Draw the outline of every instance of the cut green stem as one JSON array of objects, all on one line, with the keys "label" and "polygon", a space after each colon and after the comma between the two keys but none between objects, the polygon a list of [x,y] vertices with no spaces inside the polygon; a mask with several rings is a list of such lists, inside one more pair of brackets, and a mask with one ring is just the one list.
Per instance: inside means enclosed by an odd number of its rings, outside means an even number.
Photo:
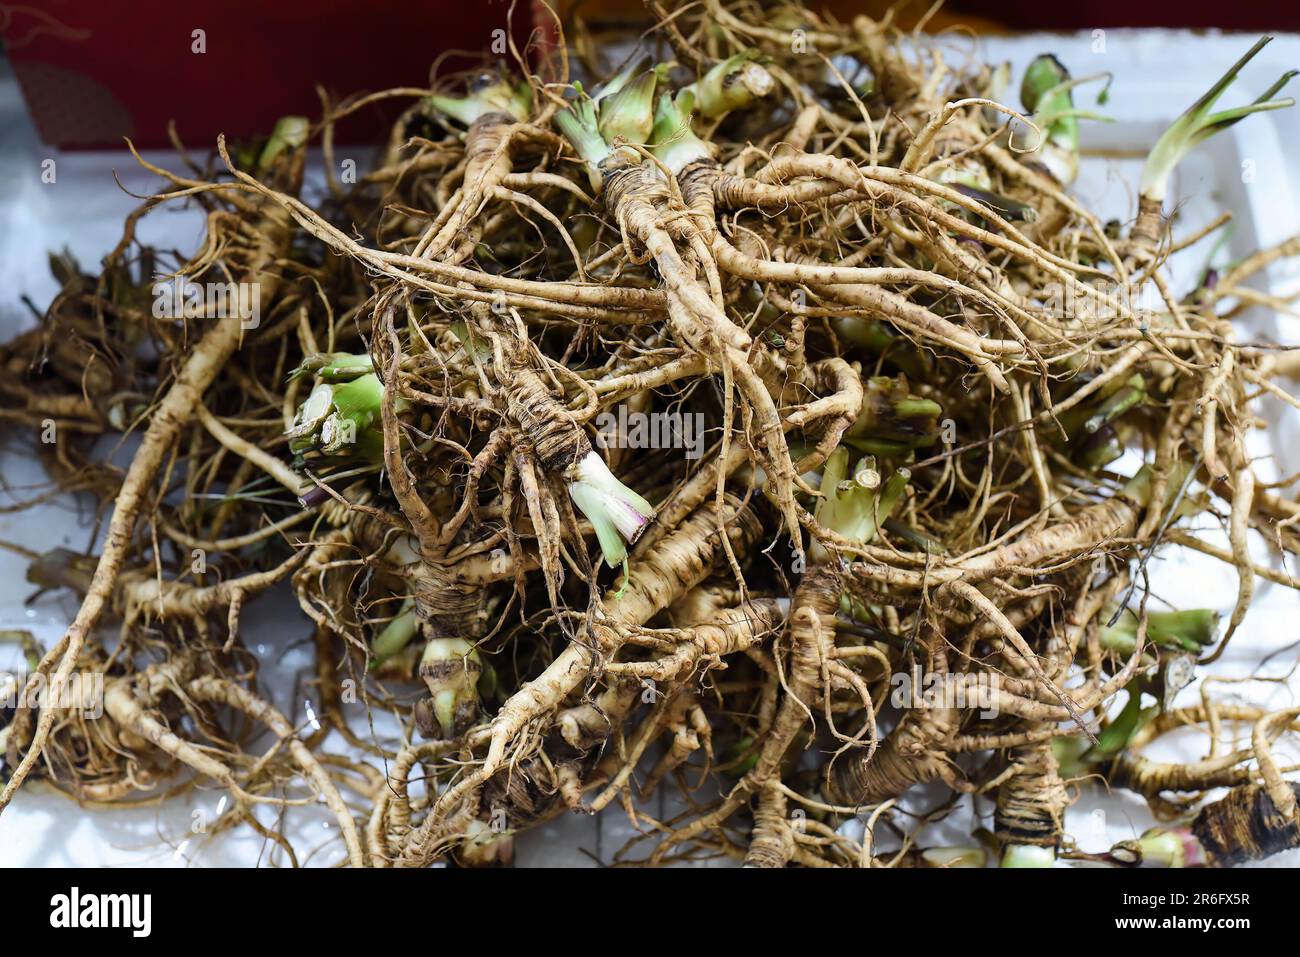
[{"label": "cut green stem", "polygon": [[694,133],[691,123],[693,95],[684,90],[674,95],[665,92],[659,97],[651,137],[651,153],[675,175],[693,163],[713,159],[713,148]]},{"label": "cut green stem", "polygon": [[475,646],[465,639],[457,637],[431,638],[424,649],[419,668],[419,673],[431,696],[431,710],[444,738],[452,738],[472,724],[479,711],[478,681],[482,673],[482,662]]},{"label": "cut green stem", "polygon": [[660,74],[660,70],[652,69],[644,72],[613,94],[598,102],[598,131],[606,142],[611,143],[620,140],[629,143],[642,144],[649,140],[654,124],[655,101],[654,94]]},{"label": "cut green stem", "polygon": [[516,120],[522,120],[528,117],[532,104],[531,88],[525,83],[515,84],[503,75],[492,72],[485,72],[472,79],[467,87],[467,96],[455,97],[439,94],[433,94],[425,99],[425,104],[435,110],[451,117],[468,126],[484,116],[496,113],[503,113]]},{"label": "cut green stem", "polygon": [[[1212,609],[1204,608],[1165,612],[1149,612],[1147,616],[1147,640],[1161,646],[1196,652],[1214,643],[1217,637],[1219,613]],[[1126,656],[1132,654],[1135,648],[1138,619],[1133,610],[1127,610],[1113,625],[1103,626],[1099,634],[1100,646]],[[1103,620],[1108,620],[1114,615],[1114,608],[1109,608],[1103,615]]]},{"label": "cut green stem", "polygon": [[[875,375],[866,381],[862,408],[858,417],[845,433],[845,440],[864,451],[888,455],[892,449],[907,451],[932,444],[936,438],[937,421],[943,410],[936,401],[909,393],[906,379]],[[873,448],[864,443],[880,443]]]},{"label": "cut green stem", "polygon": [[369,354],[334,353],[318,353],[305,357],[302,361],[289,375],[290,380],[300,378],[308,374],[314,374],[320,379],[326,382],[346,382],[373,371],[373,363]]},{"label": "cut green stem", "polygon": [[569,109],[558,112],[554,120],[555,126],[571,145],[581,161],[585,164],[593,190],[599,191],[603,182],[602,164],[615,153],[600,131],[596,104],[578,88],[578,96]]},{"label": "cut green stem", "polygon": [[749,106],[770,94],[776,87],[774,76],[761,64],[762,58],[758,51],[750,49],[734,55],[714,66],[696,83],[687,88],[694,91],[695,106],[705,119],[715,119],[733,110]]},{"label": "cut green stem", "polygon": [[373,671],[389,659],[403,650],[417,633],[418,621],[413,599],[407,598],[402,604],[397,615],[376,635],[371,644],[371,658],[369,668]]},{"label": "cut green stem", "polygon": [[1010,844],[1004,849],[1000,864],[1001,868],[1050,868],[1054,866],[1056,861],[1056,852],[1053,847],[1036,845],[1016,844]]},{"label": "cut green stem", "polygon": [[269,170],[280,155],[300,148],[306,143],[310,129],[310,121],[302,116],[286,116],[278,120],[258,159],[258,167],[263,170]]},{"label": "cut green stem", "polygon": [[[851,452],[843,445],[834,451],[824,464],[821,486],[822,497],[816,512],[817,522],[854,544],[868,544],[875,538],[880,524],[889,519],[905,493],[910,477],[908,469],[898,469],[882,484],[874,460],[870,455],[860,461],[851,478],[846,476]],[[815,541],[812,547],[812,557],[820,562],[829,558],[829,550]]]}]

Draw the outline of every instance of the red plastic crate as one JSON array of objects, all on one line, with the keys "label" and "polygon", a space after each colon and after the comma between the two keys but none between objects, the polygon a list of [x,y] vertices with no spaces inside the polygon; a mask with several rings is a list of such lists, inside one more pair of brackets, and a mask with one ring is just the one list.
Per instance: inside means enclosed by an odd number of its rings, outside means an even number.
[{"label": "red plastic crate", "polygon": [[[334,98],[396,86],[426,86],[434,60],[453,50],[466,54],[444,58],[440,71],[478,63],[508,23],[521,50],[531,30],[530,4],[493,0],[464,3],[358,2],[354,0],[271,0],[189,0],[181,5],[167,0],[44,0],[40,9],[27,5],[0,7],[0,34],[42,141],[55,146],[119,148],[125,135],[144,148],[168,146],[167,123],[173,120],[184,143],[199,150],[211,146],[219,132],[234,140],[268,132],[277,118],[286,114],[321,115],[315,84],[322,83]],[[339,125],[339,142],[369,142],[383,136],[384,121],[402,107],[396,101],[387,108],[367,109]]]}]

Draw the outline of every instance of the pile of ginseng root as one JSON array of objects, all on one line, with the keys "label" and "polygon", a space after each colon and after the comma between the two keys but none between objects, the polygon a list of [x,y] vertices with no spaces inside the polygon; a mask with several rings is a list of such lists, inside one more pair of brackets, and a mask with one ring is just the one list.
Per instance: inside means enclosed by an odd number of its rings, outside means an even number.
[{"label": "pile of ginseng root", "polygon": [[[1300,711],[1251,708],[1200,682],[1243,625],[1258,579],[1295,586],[1264,551],[1298,552],[1300,506],[1285,486],[1255,479],[1245,445],[1263,399],[1290,407],[1291,352],[1242,331],[1242,314],[1292,308],[1259,286],[1267,266],[1300,252],[1300,237],[1174,287],[1169,256],[1218,241],[1228,217],[1183,232],[1166,188],[1180,158],[1221,128],[1291,102],[1236,76],[1264,39],[1154,144],[1128,220],[1104,222],[1072,193],[1082,129],[1102,119],[1106,77],[1076,77],[1048,54],[1017,76],[880,21],[831,22],[801,8],[708,0],[678,9],[652,3],[653,30],[622,36],[568,23],[558,43],[486,58],[483,69],[324,105],[321,120],[285,118],[265,140],[148,167],[164,185],[138,207],[97,275],[54,255],[62,293],[0,353],[5,442],[44,463],[50,488],[11,495],[10,512],[72,494],[97,506],[93,548],[25,553],[40,590],[72,589],[82,605],[61,641],[28,648],[35,698],[7,715],[3,808],[24,782],[56,789],[92,808],[139,805],[198,788],[224,797],[209,833],[251,827],[280,863],[303,864],[322,848],[295,847],[280,823],[304,804],[323,804],[335,858],[360,866],[509,862],[515,836],[563,815],[623,808],[640,834],[613,863],[727,859],[753,866],[1045,866],[1068,860],[1170,866],[1231,865],[1300,846],[1299,788],[1281,754]],[[316,667],[291,708],[274,706],[244,634],[275,601],[295,595]],[[1214,555],[1239,585],[1232,609],[1168,608],[1148,586],[1148,562],[1187,547]],[[1162,825],[1104,851],[1081,849],[1065,828],[1067,807],[1089,788],[1137,793]],[[372,163],[359,169],[333,145],[337,121],[394,101],[404,110]],[[140,218],[180,204],[205,212],[205,238],[189,258],[140,244]],[[1203,758],[1167,764],[1143,754],[1159,737],[1200,728]],[[926,829],[966,805],[976,820],[968,841],[935,845]],[[104,674],[102,716],[61,699],[79,674]],[[326,171],[318,188],[302,188],[312,146]],[[1196,535],[1221,526],[1226,548]]]}]

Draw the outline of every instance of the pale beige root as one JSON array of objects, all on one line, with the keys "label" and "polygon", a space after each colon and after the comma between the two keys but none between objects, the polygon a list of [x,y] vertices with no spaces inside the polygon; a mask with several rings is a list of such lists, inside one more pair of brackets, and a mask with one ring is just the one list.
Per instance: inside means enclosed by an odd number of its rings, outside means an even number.
[{"label": "pale beige root", "polygon": [[703,750],[706,764],[699,770],[699,781],[704,781],[713,762],[712,729],[698,693],[682,692],[674,700],[661,725],[662,730],[670,734],[670,743],[653,767],[638,792],[643,799],[652,795],[666,776],[681,769],[693,754]]},{"label": "pale beige root", "polygon": [[301,548],[278,566],[263,572],[256,572],[209,586],[200,587],[174,581],[161,581],[149,571],[133,570],[121,575],[115,597],[121,605],[122,617],[128,622],[134,622],[139,617],[144,619],[176,617],[199,619],[223,608],[227,609],[227,651],[237,638],[240,611],[245,601],[285,579],[312,555],[311,549]]},{"label": "pale beige root", "polygon": [[524,135],[526,128],[516,122],[508,113],[486,113],[472,122],[466,134],[464,179],[455,204],[445,211],[441,221],[431,225],[415,248],[415,256],[458,263],[470,255],[481,233],[483,222],[482,211],[489,200],[496,198],[504,180],[513,172],[511,149]]},{"label": "pale beige root", "polygon": [[669,618],[674,628],[688,629],[711,620],[725,610],[738,604],[742,597],[738,588],[723,580],[712,582],[706,582],[688,591],[679,598],[667,609]]},{"label": "pale beige root", "polygon": [[[653,698],[654,703],[638,728],[629,734],[625,734],[616,752],[609,755],[597,769],[601,777],[608,777],[608,785],[583,808],[597,814],[615,800],[620,798],[631,822],[637,826],[639,815],[633,803],[631,784],[633,775],[652,742],[672,724],[681,722],[681,718],[690,713],[696,698],[692,693],[679,685],[670,685],[665,691],[647,683],[646,698]],[[691,742],[691,751],[700,746],[699,740]]]},{"label": "pale beige root", "polygon": [[[936,780],[955,781],[955,768],[944,752],[944,747],[957,729],[962,716],[960,710],[948,708],[908,707],[904,711],[896,727],[881,743],[873,758],[861,749],[841,756],[829,767],[826,784],[827,797],[834,803],[847,806],[874,805],[900,796],[914,785]],[[930,622],[922,623],[920,648],[926,655],[926,673],[942,677],[950,673],[944,638]]]},{"label": "pale beige root", "polygon": [[602,663],[612,659],[622,644],[625,630],[643,624],[713,572],[723,550],[724,538],[735,554],[745,554],[758,538],[759,521],[741,501],[728,494],[720,513],[711,505],[701,507],[635,565],[630,578],[619,590],[608,593],[589,620],[585,640],[595,640],[595,646],[574,639],[538,677],[525,683],[502,706],[490,725],[468,736],[467,745],[477,748],[487,744],[488,751],[483,763],[441,794],[417,829],[411,832],[399,857],[401,866],[420,866],[430,860],[446,842],[456,840],[477,813],[477,798],[502,768],[520,766],[520,774],[506,777],[525,790],[531,785],[521,764],[538,765],[537,759],[508,752],[517,735],[535,722],[542,726],[584,682],[599,678]]},{"label": "pale beige root", "polygon": [[443,817],[428,813],[418,829],[411,831],[400,855],[392,862],[395,867],[424,867],[457,843],[463,841],[477,816],[480,792],[482,787],[481,775],[474,775],[462,781],[456,795],[459,799],[449,814]]},{"label": "pale beige root", "polygon": [[124,741],[147,742],[203,776],[225,787],[239,805],[269,800],[247,792],[229,765],[171,731],[160,719],[156,707],[159,697],[166,693],[230,706],[263,723],[288,743],[292,757],[307,776],[320,797],[337,817],[352,866],[364,866],[365,858],[355,824],[339,792],[318,759],[300,739],[286,718],[263,700],[230,681],[212,676],[193,677],[197,660],[191,655],[179,655],[160,665],[153,665],[131,678],[119,678],[109,682],[105,690],[104,712],[117,726]]},{"label": "pale beige root", "polygon": [[[1231,704],[1215,704],[1212,711],[1201,705],[1189,710],[1163,713],[1136,735],[1128,748],[1111,762],[1106,772],[1109,784],[1136,792],[1156,804],[1163,792],[1201,793],[1218,787],[1234,787],[1262,780],[1284,812],[1290,813],[1285,783],[1272,757],[1270,745],[1281,734],[1295,730],[1300,708],[1270,713]],[[1212,752],[1204,758],[1178,763],[1156,761],[1140,754],[1139,749],[1155,738],[1190,723],[1208,725],[1210,733],[1216,736],[1221,721],[1253,723],[1250,746],[1221,754]],[[1253,757],[1257,762],[1258,768],[1248,766]]]},{"label": "pale beige root", "polygon": [[[785,695],[763,740],[755,765],[728,794],[717,808],[668,834],[655,850],[651,860],[659,863],[672,846],[688,841],[722,824],[755,795],[761,795],[770,784],[780,780],[780,773],[790,747],[806,724],[825,709],[829,694],[828,682],[825,677],[833,653],[835,630],[834,614],[839,607],[842,585],[840,578],[830,566],[818,564],[808,570],[793,597],[787,627],[791,647],[788,669],[784,682]],[[784,837],[777,828],[761,836],[769,849],[760,849],[758,860],[780,860],[780,852],[773,858],[772,849],[785,848]],[[876,750],[874,718],[873,714],[867,719],[871,738],[864,752],[869,758]],[[765,823],[771,826],[770,814]]]},{"label": "pale beige root", "polygon": [[[860,373],[853,367],[837,356],[808,365],[804,381],[790,382],[782,368],[779,381],[772,386],[777,397],[787,388],[800,389],[808,401],[786,413],[782,427],[788,432],[798,428],[809,430],[816,424],[821,430],[815,447],[796,464],[800,471],[813,470],[821,466],[861,411],[864,392]],[[734,443],[721,450],[691,477],[679,485],[673,495],[657,506],[656,520],[643,534],[632,554],[633,563],[654,547],[667,530],[675,527],[716,491],[720,473],[724,480],[729,478],[749,460],[749,453],[741,443]],[[817,398],[805,395],[810,390]]]},{"label": "pale beige root", "polygon": [[408,791],[410,772],[419,762],[437,757],[452,748],[452,744],[444,741],[430,741],[405,747],[397,754],[389,768],[385,786],[379,789],[366,829],[366,841],[370,864],[377,867],[389,867],[395,857],[394,848],[399,846],[409,832],[411,820],[411,807]]},{"label": "pale beige root", "polygon": [[[243,340],[244,331],[240,318],[230,317],[215,320],[186,358],[175,379],[151,415],[148,427],[124,477],[90,588],[65,636],[47,653],[46,661],[59,663],[50,676],[49,691],[55,701],[64,691],[83,644],[99,621],[132,543],[136,521],[169,450],[203,405],[203,395]],[[280,284],[277,261],[287,247],[292,233],[292,221],[284,210],[268,201],[259,206],[260,228],[252,231],[255,243],[244,281],[260,283],[260,302],[271,304]],[[56,717],[53,711],[42,711],[30,744],[0,796],[1,813],[37,761]],[[292,155],[287,176],[295,185],[301,181],[303,153],[297,149]]]},{"label": "pale beige root", "polygon": [[[789,666],[784,680],[785,695],[760,752],[758,761],[739,786],[752,792],[778,775],[791,745],[807,723],[823,712],[830,691],[826,674],[833,652],[836,626],[835,615],[839,608],[843,582],[831,567],[817,564],[806,573],[792,599],[787,627],[790,649]],[[874,754],[876,747],[873,716],[867,714],[867,726],[871,736],[864,749],[868,755]]]},{"label": "pale beige root", "polygon": [[744,651],[780,630],[784,619],[779,603],[771,599],[759,599],[737,607],[714,612],[708,620],[697,623],[676,633],[664,631],[658,633],[658,638],[676,645],[668,653],[652,659],[613,663],[607,666],[607,673],[614,675],[632,675],[641,680],[672,681],[686,676],[700,661],[719,660],[729,655]]},{"label": "pale beige root", "polygon": [[906,332],[954,350],[970,360],[999,392],[1007,392],[1010,388],[1006,377],[997,365],[998,357],[990,355],[986,345],[978,334],[950,322],[888,290],[864,284],[843,284],[843,285],[815,287],[818,292],[832,300],[866,309],[894,323]]},{"label": "pale beige root", "polygon": [[[560,610],[559,590],[564,571],[561,564],[562,529],[560,514],[566,495],[582,477],[582,468],[590,467],[594,449],[582,425],[597,409],[596,395],[579,377],[572,380],[585,390],[585,408],[571,411],[563,396],[555,397],[543,377],[543,362],[517,312],[506,316],[496,314],[484,304],[474,303],[469,310],[474,322],[474,349],[486,344],[492,352],[491,364],[475,359],[477,371],[485,386],[490,386],[493,403],[505,421],[515,426],[508,433],[515,470],[532,525],[537,554],[553,609]],[[567,530],[580,540],[569,543],[575,550],[586,548],[571,526]]]},{"label": "pale beige root", "polygon": [[516,426],[520,438],[531,450],[545,470],[570,483],[578,478],[578,464],[594,450],[582,426],[596,410],[595,394],[579,377],[573,380],[588,390],[586,407],[579,413],[573,412],[561,398],[557,398],[544,380],[540,353],[527,337],[527,330],[517,312],[500,316],[484,303],[470,303],[469,310],[474,322],[474,348],[488,347],[491,351],[491,362],[476,361],[476,369],[494,388],[493,403],[505,418]]},{"label": "pale beige root", "polygon": [[957,351],[968,358],[988,377],[993,387],[1003,393],[1009,389],[1008,381],[997,364],[999,357],[1025,355],[1025,344],[1014,340],[995,340],[956,324],[882,286],[886,284],[920,284],[938,287],[937,291],[983,299],[982,294],[933,273],[897,268],[856,268],[827,265],[796,254],[790,262],[767,262],[744,254],[719,235],[714,240],[713,248],[723,267],[746,278],[808,285],[822,297],[862,309],[894,324],[907,333]]},{"label": "pale beige root", "polygon": [[1162,210],[1162,202],[1144,195],[1139,198],[1139,205],[1136,219],[1129,233],[1129,240],[1136,252],[1149,256],[1155,249],[1165,228]]},{"label": "pale beige root", "polygon": [[961,597],[980,613],[1010,645],[1019,661],[1039,681],[1040,685],[1058,700],[1081,730],[1096,743],[1096,739],[1071,695],[1062,689],[1044,673],[1037,657],[1016,627],[996,605],[976,587],[963,581],[954,581],[943,587]]},{"label": "pale beige root", "polygon": [[[694,588],[681,600],[692,599],[689,616],[699,614],[700,622],[680,631],[655,631],[654,636],[659,644],[672,645],[667,654],[649,661],[613,662],[604,671],[604,689],[588,700],[561,710],[555,725],[567,745],[582,753],[607,740],[640,702],[649,681],[670,683],[684,679],[703,662],[703,670],[726,657],[752,647],[778,631],[785,614],[776,601],[764,598],[733,609],[718,609],[718,598],[736,598],[731,589]],[[707,721],[691,694],[674,703],[658,724],[673,735],[672,745],[642,786],[642,793],[652,793],[657,782],[696,751],[707,732]],[[672,609],[682,609],[680,600]]]},{"label": "pale beige root", "polygon": [[958,560],[957,565],[964,572],[994,572],[1011,567],[1028,567],[1050,558],[1055,558],[1102,546],[1109,540],[1127,535],[1135,528],[1141,511],[1139,504],[1116,492],[1112,497],[1087,508],[1070,519],[1048,527],[1003,546],[972,557]]},{"label": "pale beige root", "polygon": [[338,823],[352,866],[365,866],[366,860],[356,823],[334,783],[317,758],[297,735],[296,731],[287,719],[267,702],[233,682],[212,676],[204,676],[190,682],[186,687],[189,693],[198,699],[228,706],[244,713],[267,726],[278,736],[281,742],[287,742],[292,758],[302,771],[322,802],[332,811]]},{"label": "pale beige root", "polygon": [[1107,781],[1113,786],[1133,791],[1154,802],[1163,792],[1196,793],[1218,787],[1231,787],[1250,782],[1257,774],[1246,764],[1255,753],[1250,749],[1240,749],[1220,755],[1182,763],[1160,762],[1135,753],[1130,749],[1118,756],[1110,765],[1106,773]]},{"label": "pale beige root", "polygon": [[[401,429],[395,404],[401,353],[391,308],[381,312],[391,353],[381,407],[384,435],[384,455],[392,487],[419,543],[420,562],[403,570],[412,583],[412,594],[423,634],[430,638],[452,637],[474,642],[482,637],[487,627],[486,584],[515,578],[528,569],[520,566],[535,560],[541,563],[554,602],[560,576],[558,524],[549,486],[541,483],[533,465],[536,458],[544,456],[542,464],[568,475],[580,456],[592,450],[583,430],[546,390],[539,376],[527,367],[527,343],[502,334],[506,327],[494,320],[491,311],[485,307],[471,310],[509,355],[496,375],[502,380],[494,403],[528,433],[525,438],[533,447],[516,450],[513,457],[538,540],[538,555],[490,561],[476,555],[457,561],[451,555],[454,536],[468,509],[468,504],[445,525],[436,518],[406,467]],[[510,443],[504,430],[491,441],[473,467],[479,475]]]},{"label": "pale beige root", "polygon": [[865,15],[859,15],[852,20],[852,28],[862,46],[864,56],[887,102],[900,106],[911,103],[920,93],[920,79],[917,72],[908,62],[904,51],[900,48],[891,32],[890,22],[892,15],[879,21]]},{"label": "pale beige root", "polygon": [[194,413],[206,430],[226,448],[240,458],[253,464],[284,487],[289,492],[297,498],[304,490],[304,479],[282,461],[242,438],[225,425],[202,404]]},{"label": "pale beige root", "polygon": [[[639,761],[653,740],[665,732],[672,733],[668,749],[653,767],[641,791],[643,797],[651,793],[665,775],[680,768],[693,753],[703,748],[707,759],[712,762],[712,730],[697,695],[686,683],[698,682],[700,674],[719,664],[728,655],[744,652],[779,631],[785,617],[778,602],[762,598],[732,609],[712,610],[706,600],[695,601],[690,612],[706,615],[709,619],[679,632],[659,630],[653,634],[660,642],[676,644],[666,655],[646,661],[615,662],[606,667],[606,675],[616,683],[632,675],[637,681],[629,690],[648,689],[657,704],[643,724],[627,754],[619,756],[610,784],[588,807],[597,812],[626,789]],[[619,698],[615,703],[621,711],[604,713],[608,724],[618,725],[627,718],[637,699],[636,694]]]},{"label": "pale beige root", "polygon": [[104,703],[105,714],[119,727],[119,733],[150,744],[202,775],[215,781],[230,791],[236,800],[251,801],[256,799],[244,791],[230,767],[174,733],[159,720],[154,709],[159,693],[176,682],[187,680],[193,669],[192,659],[182,657],[134,676],[108,681],[105,688]]},{"label": "pale beige root", "polygon": [[610,661],[621,645],[620,628],[643,624],[710,573],[722,549],[719,525],[723,527],[735,553],[742,554],[757,540],[758,520],[734,498],[728,497],[720,516],[711,505],[703,506],[638,561],[621,593],[607,593],[596,617],[590,623],[588,639],[594,639],[595,647],[574,640],[538,677],[525,683],[502,707],[492,722],[483,772],[489,776],[502,766],[509,742],[530,722],[554,710],[585,681],[590,679],[600,660]]},{"label": "pale beige root", "polygon": [[759,793],[754,813],[754,822],[751,840],[744,862],[744,867],[757,868],[782,868],[788,865],[795,853],[795,843],[793,827],[788,817],[788,802],[784,794],[773,786],[766,786]]},{"label": "pale beige root", "polygon": [[995,833],[1004,848],[1010,845],[1032,845],[1058,849],[1064,832],[1064,816],[1070,800],[1049,740],[1013,749],[1009,756],[1011,772],[998,789],[995,817]]},{"label": "pale beige root", "polygon": [[667,646],[667,653],[653,659],[610,663],[604,673],[605,688],[587,701],[562,709],[555,723],[561,737],[571,748],[584,753],[607,741],[653,688],[653,698],[661,704],[647,717],[629,755],[610,754],[591,780],[610,778],[610,786],[591,805],[574,805],[575,809],[595,810],[625,791],[642,753],[657,736],[668,732],[671,742],[640,788],[642,797],[650,795],[666,775],[676,770],[702,748],[711,763],[711,727],[696,693],[683,688],[682,682],[699,680],[691,674],[698,668],[703,673],[729,655],[749,649],[779,630],[783,615],[779,603],[764,598],[732,609],[720,606],[739,597],[735,588],[713,585],[694,588],[672,605],[673,622],[680,630],[656,629],[651,633],[656,646]]},{"label": "pale beige root", "polygon": [[563,709],[555,722],[561,738],[576,751],[584,752],[604,741],[612,734],[620,720],[634,708],[642,692],[640,681],[627,677],[610,676],[605,679],[607,686],[589,700]]},{"label": "pale beige root", "polygon": [[[625,236],[637,240],[656,261],[666,290],[669,322],[679,340],[722,371],[729,391],[733,383],[752,414],[763,452],[762,463],[770,475],[773,495],[791,536],[798,539],[801,534],[793,494],[797,479],[776,405],[751,364],[750,353],[755,344],[749,334],[731,321],[692,265],[682,260],[667,223],[693,223],[670,208],[670,191],[642,165],[623,159],[605,174],[604,199]],[[711,255],[704,265],[716,270]],[[685,229],[698,231],[698,226],[686,225]]]}]

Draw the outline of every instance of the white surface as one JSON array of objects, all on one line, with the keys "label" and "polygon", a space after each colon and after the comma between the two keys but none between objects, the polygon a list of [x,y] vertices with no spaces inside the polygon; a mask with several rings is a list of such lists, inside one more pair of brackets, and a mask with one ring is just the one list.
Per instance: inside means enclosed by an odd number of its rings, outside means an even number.
[{"label": "white surface", "polygon": [[[90,268],[120,237],[122,219],[137,202],[114,186],[112,169],[135,194],[150,192],[155,183],[124,154],[57,154],[38,145],[25,122],[11,78],[0,72],[0,296],[0,338],[32,323],[19,298],[24,294],[43,307],[56,291],[45,264],[46,251],[66,246]],[[266,862],[266,846],[246,829],[214,839],[192,833],[196,812],[211,819],[221,802],[220,792],[204,790],[160,808],[88,812],[40,787],[28,787],[0,819],[0,865],[224,864]],[[1084,124],[1085,146],[1144,151],[1166,125],[1249,46],[1252,38],[1107,31],[1104,52],[1097,52],[1095,35],[993,38],[982,43],[987,60],[1011,59],[1017,81],[1024,65],[1038,52],[1054,51],[1076,76],[1107,70],[1116,76],[1105,112],[1119,120],[1113,125]],[[1293,185],[1300,170],[1300,111],[1253,116],[1196,153],[1179,171],[1174,191],[1182,206],[1175,232],[1182,235],[1226,207],[1237,213],[1235,234],[1225,259],[1300,233],[1300,211]],[[296,644],[310,633],[291,605],[262,601],[245,616],[247,637],[263,661],[263,673],[278,705],[299,722],[307,720],[299,689],[310,655]],[[599,818],[566,817],[519,840],[519,864],[590,865],[606,861],[634,832],[619,810]],[[1290,590],[1260,582],[1253,610],[1215,675],[1248,676],[1264,654],[1300,641],[1300,599]],[[1203,555],[1168,551],[1152,565],[1154,594],[1176,606],[1231,607],[1237,589],[1233,573]],[[1096,851],[1144,829],[1152,822],[1143,802],[1129,794],[1106,795],[1091,787],[1071,810],[1066,828],[1085,850]],[[27,608],[23,560],[0,550],[0,628],[29,628],[47,646],[57,640],[76,609],[68,595],[48,596]],[[0,538],[39,547],[85,548],[90,534],[87,517],[68,503],[0,516]],[[1078,192],[1090,205],[1125,221],[1132,217],[1139,161],[1085,160]],[[1262,480],[1300,471],[1297,437],[1300,417],[1273,404],[1264,410],[1275,423],[1269,437],[1276,447],[1256,446]],[[1300,65],[1300,37],[1278,37],[1225,96],[1224,106],[1247,101],[1288,67]],[[200,236],[201,218],[193,211],[159,210],[144,221],[139,236],[147,242],[191,251]],[[1294,679],[1287,683],[1220,685],[1217,693],[1281,707],[1293,701]],[[22,498],[44,479],[35,463],[4,453],[0,466],[8,490]],[[312,809],[295,814],[295,846],[304,851],[333,834],[328,817]],[[969,844],[972,823],[964,809],[931,830],[926,843]],[[1238,334],[1295,340],[1295,319],[1257,316]],[[1191,735],[1164,740],[1151,754],[1198,756],[1205,743]],[[1264,279],[1274,292],[1297,288],[1296,270],[1278,266]],[[1189,253],[1179,274],[1189,276],[1202,265],[1211,243],[1202,243]],[[1281,678],[1296,664],[1294,648],[1275,657],[1267,674]],[[41,183],[41,160],[56,159],[57,183]],[[333,863],[341,854],[336,840],[313,863]],[[1295,761],[1297,749],[1284,742],[1278,749],[1282,761]],[[1242,182],[1245,161],[1253,164],[1253,182]],[[1275,857],[1274,863],[1300,864],[1294,854]],[[1195,700],[1196,684],[1179,701]],[[987,825],[989,801],[978,808]],[[0,656],[0,669],[17,664]],[[1260,546],[1258,560],[1272,561]]]}]

